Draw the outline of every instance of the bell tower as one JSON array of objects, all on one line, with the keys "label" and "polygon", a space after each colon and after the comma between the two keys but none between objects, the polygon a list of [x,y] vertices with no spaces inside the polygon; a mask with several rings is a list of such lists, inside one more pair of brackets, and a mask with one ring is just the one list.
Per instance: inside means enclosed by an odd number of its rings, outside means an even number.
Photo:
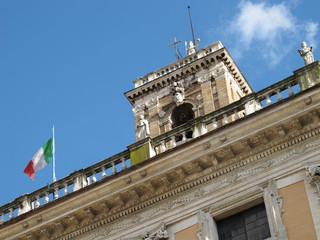
[{"label": "bell tower", "polygon": [[203,116],[230,104],[251,93],[252,89],[229,54],[225,47],[218,41],[202,49],[189,53],[189,55],[181,59],[160,69],[150,73],[133,81],[135,88],[124,94],[133,106],[133,110],[136,134],[136,140],[139,141],[147,137],[154,138],[180,126],[195,118]]}]

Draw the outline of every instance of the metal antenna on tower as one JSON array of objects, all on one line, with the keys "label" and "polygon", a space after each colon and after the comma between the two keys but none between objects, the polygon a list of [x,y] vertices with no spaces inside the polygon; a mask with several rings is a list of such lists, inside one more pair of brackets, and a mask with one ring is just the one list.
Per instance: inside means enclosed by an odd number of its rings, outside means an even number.
[{"label": "metal antenna on tower", "polygon": [[195,37],[194,34],[194,30],[192,21],[191,12],[191,8],[192,7],[188,6],[188,11],[189,15],[190,23],[192,34],[193,44],[196,45]]},{"label": "metal antenna on tower", "polygon": [[179,58],[182,57],[178,49],[178,48],[177,44],[181,42],[183,40],[178,40],[177,42],[176,37],[174,37],[174,42],[168,45],[170,46],[174,46],[175,50],[176,61],[177,60],[181,59]]}]

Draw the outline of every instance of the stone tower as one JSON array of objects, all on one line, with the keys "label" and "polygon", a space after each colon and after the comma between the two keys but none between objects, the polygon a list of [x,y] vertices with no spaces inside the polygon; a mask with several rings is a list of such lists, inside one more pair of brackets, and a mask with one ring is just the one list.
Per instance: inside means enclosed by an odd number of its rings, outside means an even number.
[{"label": "stone tower", "polygon": [[[125,93],[127,98],[133,106],[133,111],[136,129],[136,137],[137,141],[149,136],[154,138],[180,126],[195,118],[205,115],[228,105],[251,93],[252,89],[227,51],[219,41],[202,49],[158,70],[139,78],[134,81],[135,88]],[[143,116],[145,122],[149,124],[147,133],[140,137],[139,130],[139,122]],[[186,135],[176,139],[178,141],[184,137],[189,138],[195,131],[191,131],[186,133]]]}]

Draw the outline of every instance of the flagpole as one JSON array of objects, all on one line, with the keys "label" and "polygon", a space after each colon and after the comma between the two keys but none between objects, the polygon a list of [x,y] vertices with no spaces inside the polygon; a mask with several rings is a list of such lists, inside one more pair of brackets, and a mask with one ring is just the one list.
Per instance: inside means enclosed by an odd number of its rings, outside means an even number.
[{"label": "flagpole", "polygon": [[54,155],[52,155],[53,161],[53,182],[57,181],[56,180],[55,167],[55,139],[54,124],[52,127],[52,132],[53,140],[52,145],[53,143],[53,150],[52,154]]}]

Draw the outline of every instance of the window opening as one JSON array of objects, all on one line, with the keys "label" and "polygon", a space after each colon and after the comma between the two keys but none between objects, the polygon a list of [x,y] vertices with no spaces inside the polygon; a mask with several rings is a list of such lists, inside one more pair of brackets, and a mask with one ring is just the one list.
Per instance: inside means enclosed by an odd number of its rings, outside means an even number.
[{"label": "window opening", "polygon": [[265,204],[261,204],[231,216],[218,222],[217,225],[219,237],[219,240],[260,240],[265,239],[271,236],[268,222],[265,208]]},{"label": "window opening", "polygon": [[188,103],[186,103],[176,107],[172,112],[171,118],[172,124],[172,128],[178,127],[179,126],[185,123],[194,118],[194,113],[192,109],[192,104]]}]

